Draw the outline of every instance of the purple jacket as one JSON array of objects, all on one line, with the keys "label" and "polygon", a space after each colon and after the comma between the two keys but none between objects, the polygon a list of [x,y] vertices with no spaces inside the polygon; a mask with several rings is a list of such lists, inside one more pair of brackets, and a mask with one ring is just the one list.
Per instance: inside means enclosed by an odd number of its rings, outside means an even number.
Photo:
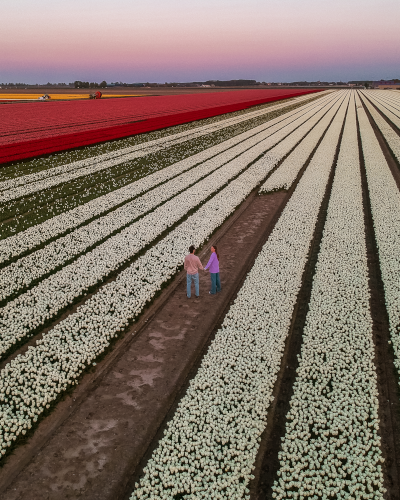
[{"label": "purple jacket", "polygon": [[207,264],[204,269],[208,269],[209,268],[210,273],[219,273],[219,262],[217,256],[218,255],[214,252],[213,252]]}]

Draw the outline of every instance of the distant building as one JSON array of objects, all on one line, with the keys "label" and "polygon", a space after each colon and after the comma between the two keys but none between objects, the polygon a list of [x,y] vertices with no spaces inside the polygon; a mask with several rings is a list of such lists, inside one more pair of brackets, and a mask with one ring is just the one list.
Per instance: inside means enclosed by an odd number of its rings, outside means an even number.
[{"label": "distant building", "polygon": [[391,81],[379,80],[381,81],[376,81],[372,82],[372,88],[379,89],[399,89],[400,91],[400,81],[396,81],[392,80]]}]

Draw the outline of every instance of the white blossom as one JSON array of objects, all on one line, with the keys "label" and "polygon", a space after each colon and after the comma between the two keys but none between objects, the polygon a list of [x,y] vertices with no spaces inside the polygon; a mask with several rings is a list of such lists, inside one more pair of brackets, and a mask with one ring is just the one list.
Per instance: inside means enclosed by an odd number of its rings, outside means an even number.
[{"label": "white blossom", "polygon": [[[145,474],[133,493],[131,499],[172,498],[178,493],[184,493],[186,499],[209,498],[237,499],[249,497],[248,487],[261,434],[266,424],[267,413],[291,321],[318,215],[334,159],[342,124],[327,133],[295,190],[224,320],[186,393],[145,469]],[[346,109],[340,113],[343,121]]]},{"label": "white blossom", "polygon": [[380,268],[384,287],[386,307],[389,318],[390,333],[396,357],[395,365],[400,375],[400,244],[400,193],[374,132],[363,108],[360,103],[357,109],[363,153],[367,177],[373,222],[379,257]]},{"label": "white blossom", "polygon": [[372,116],[375,123],[384,137],[394,155],[397,159],[400,163],[400,137],[379,113],[371,104],[369,100],[364,97],[372,98],[371,97],[370,93],[361,93],[362,99],[363,102]]},{"label": "white blossom", "polygon": [[[193,129],[170,136],[165,137],[101,155],[71,163],[41,172],[20,177],[0,183],[0,203],[2,203],[28,195],[88,175],[136,158],[139,158],[172,146],[226,127],[239,122],[247,120],[247,117],[239,116],[220,122],[213,123],[199,128],[199,130]],[[266,110],[260,110],[255,112],[253,117],[271,112],[271,107]]]},{"label": "white blossom", "polygon": [[377,108],[400,130],[400,113],[397,109],[390,105],[387,101],[383,99],[380,93],[375,91],[363,91],[363,95],[370,99]]},{"label": "white blossom", "polygon": [[[265,152],[270,150],[255,166],[259,175],[255,184],[250,184],[251,189],[255,187],[296,144],[311,126],[307,121],[315,112],[315,108],[284,126],[271,135],[266,132],[263,140],[262,135],[254,140],[255,145],[239,155],[240,148],[236,151],[235,158],[209,176],[108,239],[70,264],[65,266],[35,286],[8,303],[0,310],[0,354],[4,354],[15,343],[24,339],[63,309],[103,281],[174,223],[186,215],[188,211],[194,208],[222,187]],[[21,268],[18,260],[2,272],[6,295],[10,290],[29,284],[53,262],[67,258],[76,249],[76,243],[68,236],[63,238],[58,254],[51,251],[58,243],[50,244],[50,251],[48,255],[45,249],[22,259]],[[77,239],[84,241],[85,236],[95,238],[97,233],[87,235],[82,228]],[[241,194],[237,198],[233,198],[229,202],[240,203],[243,199]],[[34,259],[37,254],[43,257],[40,267]],[[238,182],[248,178],[244,175],[239,178]],[[218,198],[213,198],[208,205]],[[95,221],[91,226],[97,226]]]},{"label": "white blossom", "polygon": [[[346,97],[348,91],[336,92],[337,99],[329,110],[310,132],[284,161],[279,167],[266,181],[260,188],[260,194],[274,191],[282,189],[288,190],[296,179],[301,169],[310,156],[330,124],[335,115],[338,111],[340,105],[344,106],[347,102]],[[331,126],[334,126],[341,119],[336,118]]]},{"label": "white blossom", "polygon": [[[295,117],[302,114],[315,107],[316,103],[312,102],[249,130],[214,146],[166,167],[126,186],[120,188],[51,218],[24,231],[0,241],[0,263],[4,262],[38,246],[70,230],[80,226],[123,203],[127,202],[137,196],[207,160],[218,155],[224,162],[229,161],[230,150],[242,142],[268,130],[271,135]],[[119,164],[124,160],[118,159]],[[267,112],[272,112],[270,107]]]},{"label": "white blossom", "polygon": [[384,498],[383,476],[380,464],[383,460],[380,448],[377,379],[374,364],[374,346],[372,336],[372,321],[369,306],[368,270],[355,106],[352,96],[347,116],[328,208],[327,216],[314,277],[298,367],[282,449],[279,453],[280,467],[273,489],[273,497],[279,500],[309,496],[319,498]]}]

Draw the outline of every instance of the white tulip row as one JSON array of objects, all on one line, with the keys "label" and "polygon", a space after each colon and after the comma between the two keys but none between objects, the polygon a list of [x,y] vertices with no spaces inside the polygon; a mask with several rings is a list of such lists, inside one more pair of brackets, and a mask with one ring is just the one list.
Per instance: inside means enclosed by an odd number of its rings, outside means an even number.
[{"label": "white tulip row", "polygon": [[[191,244],[199,246],[210,236],[264,178],[270,167],[268,156],[260,159],[152,248],[117,276],[116,280],[105,285],[83,305],[52,329],[23,355],[19,355],[0,371],[0,453],[5,454],[7,449],[20,434],[24,434],[41,413],[70,385],[76,383],[77,378],[108,346],[112,338],[118,335],[142,310],[145,305],[182,264],[188,248]],[[26,312],[17,308],[15,316]]]},{"label": "white tulip row", "polygon": [[[219,122],[205,126],[207,130],[195,132],[191,131],[176,134],[180,137],[170,136],[140,144],[127,149],[133,151],[121,154],[120,150],[112,153],[106,153],[98,157],[81,160],[73,164],[57,167],[54,169],[57,173],[46,171],[48,173],[45,177],[35,181],[31,180],[36,176],[41,174],[32,174],[22,177],[22,185],[17,185],[0,192],[0,203],[4,203],[40,191],[95,173],[99,172],[127,161],[143,157],[169,147],[206,134],[211,133],[219,129],[225,128],[225,125]],[[242,117],[237,117],[230,119],[234,122],[244,121]],[[18,183],[18,180],[5,181],[7,186],[11,183]],[[271,112],[263,110],[264,114]]]},{"label": "white tulip row", "polygon": [[298,293],[301,286],[302,277],[319,212],[333,162],[340,131],[340,126],[336,135],[325,136],[318,149],[320,155],[312,160],[262,250],[209,349],[188,389],[144,471],[144,475],[130,499],[172,499],[179,495],[192,500],[201,498],[230,499],[249,498],[248,486],[261,435],[266,423],[266,417]]},{"label": "white tulip row", "polygon": [[[59,312],[85,293],[92,287],[98,285],[155,239],[165,230],[185,216],[187,212],[201,203],[266,151],[271,150],[263,159],[263,168],[264,176],[272,170],[275,166],[301,139],[313,124],[315,117],[311,116],[308,121],[304,116],[298,120],[305,121],[292,134],[288,133],[297,125],[293,122],[271,137],[267,137],[262,141],[224,165],[209,176],[110,238],[90,252],[81,256],[74,262],[66,266],[37,285],[10,302],[0,310],[0,354],[4,354],[16,343],[21,341]],[[13,289],[29,285],[40,273],[46,272],[46,267],[57,261],[58,256],[45,249],[36,253],[44,255],[40,269],[37,262],[31,259],[35,254],[22,259],[22,268],[19,261],[5,269],[1,278],[8,286],[3,293]],[[80,230],[79,237],[70,247],[63,243],[58,250],[61,259],[72,254],[80,239],[90,238],[94,233],[85,234]],[[49,250],[53,250],[53,243]],[[12,272],[7,274],[8,268]],[[278,145],[271,149],[279,141]]]},{"label": "white tulip row", "polygon": [[382,113],[384,115],[395,125],[400,129],[400,118],[395,114],[393,112],[387,105],[382,104],[381,100],[372,92],[367,92],[363,91],[363,95],[365,95]]},{"label": "white tulip row", "polygon": [[138,151],[147,150],[147,154],[193,139],[254,118],[303,101],[310,99],[310,95],[306,95],[261,110],[251,111],[238,116],[222,119],[222,120],[157,139],[141,143],[102,154],[98,156],[72,162],[67,164],[0,182],[0,191],[11,189],[24,184],[28,184],[37,181],[73,171],[85,167],[114,159],[118,157],[120,162],[126,161],[125,156]]},{"label": "white tulip row", "polygon": [[380,266],[385,295],[386,308],[389,318],[390,333],[396,357],[395,365],[400,375],[400,248],[399,244],[400,238],[400,193],[389,167],[364,110],[357,107],[362,146],[367,178],[376,241],[378,248]]},{"label": "white tulip row", "polygon": [[398,117],[400,118],[400,99],[398,99],[396,95],[390,94],[380,91],[377,92],[372,95],[375,97],[386,107],[394,114]]},{"label": "white tulip row", "polygon": [[[64,173],[56,176],[48,177],[38,181],[29,183],[25,183],[20,186],[4,191],[0,193],[0,203],[4,203],[26,196],[55,187],[74,180],[111,168],[125,162],[140,158],[156,152],[167,147],[170,143],[165,145],[142,148],[140,150],[112,159],[101,161],[91,161],[90,165],[79,169],[75,169],[70,172]],[[179,142],[184,142],[188,139],[184,138],[175,142],[175,144]],[[82,162],[87,162],[90,160],[79,160]]]},{"label": "white tulip row", "polygon": [[[296,179],[301,169],[317,145],[323,135],[329,126],[334,127],[337,122],[343,123],[344,114],[349,100],[344,97],[349,92],[343,91],[339,93],[342,97],[331,109],[308,135],[302,141],[297,147],[284,161],[280,166],[267,180],[261,187],[259,192],[260,194],[274,191],[282,189],[288,190]],[[337,113],[340,107],[342,112]]]},{"label": "white tulip row", "polygon": [[384,498],[383,476],[380,464],[383,460],[380,448],[377,379],[374,367],[374,349],[369,301],[368,271],[355,107],[353,97],[349,106],[322,239],[303,336],[301,353],[285,434],[279,454],[280,468],[273,489],[273,497],[279,500],[304,497],[345,499],[349,498],[372,499]]},{"label": "white tulip row", "polygon": [[230,154],[227,150],[250,138],[256,139],[257,135],[267,132],[271,135],[290,123],[311,110],[318,111],[325,103],[328,107],[333,97],[329,95],[330,99],[317,100],[318,104],[307,105],[298,110],[288,113],[283,117],[281,116],[210,148],[149,175],[137,181],[52,218],[40,224],[29,228],[22,232],[0,241],[0,263],[16,257],[68,231],[77,227],[109,210],[162,183],[176,176],[198,164],[218,155],[220,159]]},{"label": "white tulip row", "polygon": [[363,94],[361,94],[363,103],[364,103],[374,120],[389,146],[392,152],[395,156],[400,163],[400,137],[386,121],[376,110],[366,98]]},{"label": "white tulip row", "polygon": [[[252,137],[220,155],[152,190],[141,197],[53,242],[41,249],[0,270],[0,300],[3,300],[61,266],[100,241],[114,233],[155,207],[201,179],[237,156],[237,161],[225,168],[223,177],[217,176],[220,182],[238,173],[238,168],[242,169],[292,131],[300,123],[295,133],[280,145],[282,152],[288,153],[291,144],[295,145],[304,135],[327,111],[325,107],[316,113],[312,110],[271,136],[269,130]],[[115,243],[119,248],[121,237],[125,242],[128,238],[128,234],[137,236],[141,232],[136,227],[144,227],[155,218],[161,218],[163,228],[176,221],[176,217],[180,218],[185,205],[179,205],[179,197],[130,227],[120,235],[113,236]],[[213,186],[217,189],[219,185],[207,180],[199,183],[200,187],[195,186],[186,194],[180,195],[189,203],[192,191],[211,194],[210,190]],[[157,224],[145,235],[154,237]],[[107,254],[111,252],[109,243],[105,243],[104,247]],[[192,197],[193,204],[190,208],[198,204],[197,197]],[[171,203],[179,208],[174,212],[170,207]],[[241,153],[249,148],[248,155]],[[203,189],[204,182],[210,187]],[[167,214],[166,219],[162,218],[163,213]],[[100,257],[96,255],[96,263]],[[140,247],[144,244],[140,240]]]},{"label": "white tulip row", "polygon": [[393,96],[381,93],[377,96],[376,96],[378,100],[398,118],[400,118],[400,99],[396,98]]}]

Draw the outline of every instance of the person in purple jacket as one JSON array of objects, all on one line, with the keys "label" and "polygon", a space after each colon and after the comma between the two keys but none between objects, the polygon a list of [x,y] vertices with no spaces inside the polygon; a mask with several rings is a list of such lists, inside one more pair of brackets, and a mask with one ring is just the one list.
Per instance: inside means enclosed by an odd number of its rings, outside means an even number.
[{"label": "person in purple jacket", "polygon": [[211,256],[207,264],[204,269],[206,270],[209,269],[211,277],[211,291],[209,291],[210,294],[214,294],[221,291],[221,287],[219,273],[219,256],[216,244],[211,247]]}]

